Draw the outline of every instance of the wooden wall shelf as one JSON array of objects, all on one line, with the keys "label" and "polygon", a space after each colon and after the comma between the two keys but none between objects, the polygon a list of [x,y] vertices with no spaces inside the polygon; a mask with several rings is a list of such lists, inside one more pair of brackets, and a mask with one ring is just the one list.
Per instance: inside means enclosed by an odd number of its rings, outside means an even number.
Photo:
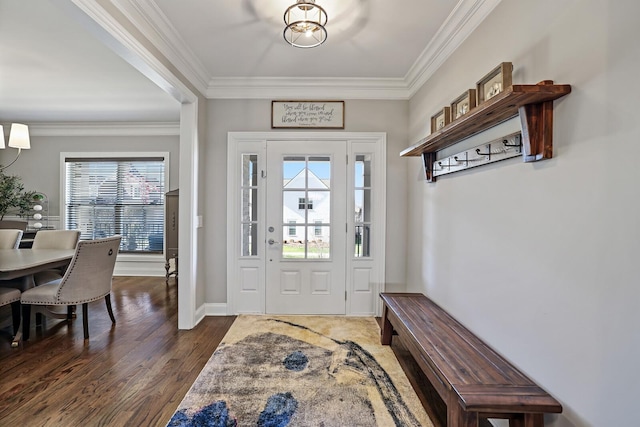
[{"label": "wooden wall shelf", "polygon": [[435,159],[435,153],[473,135],[477,134],[520,114],[522,129],[523,157],[525,162],[535,161],[552,157],[553,100],[571,93],[571,86],[566,84],[557,85],[550,81],[543,81],[535,85],[513,85],[489,100],[476,107],[464,116],[448,124],[400,153],[401,156],[420,156],[426,153],[430,153],[429,158]]}]

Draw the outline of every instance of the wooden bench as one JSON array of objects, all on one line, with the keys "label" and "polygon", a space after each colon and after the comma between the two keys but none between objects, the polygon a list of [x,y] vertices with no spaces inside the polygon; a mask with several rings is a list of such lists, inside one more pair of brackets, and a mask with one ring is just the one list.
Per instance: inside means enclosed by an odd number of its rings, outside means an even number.
[{"label": "wooden bench", "polygon": [[561,404],[467,329],[431,300],[422,294],[398,293],[382,293],[381,297],[384,302],[381,335],[381,344],[390,345],[395,331],[446,405],[447,427],[478,427],[482,419],[493,418],[508,419],[510,427],[544,427],[543,413],[562,413]]}]

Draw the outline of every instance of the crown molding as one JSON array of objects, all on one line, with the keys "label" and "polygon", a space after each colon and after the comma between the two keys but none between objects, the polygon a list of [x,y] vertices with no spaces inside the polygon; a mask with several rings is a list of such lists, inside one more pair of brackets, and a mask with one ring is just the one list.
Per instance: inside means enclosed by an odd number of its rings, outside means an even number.
[{"label": "crown molding", "polygon": [[150,40],[153,44],[203,95],[206,91],[209,74],[205,67],[192,50],[184,41],[154,0],[112,0],[114,4],[136,27],[146,38]]},{"label": "crown molding", "polygon": [[205,96],[210,99],[221,98],[238,99],[242,98],[257,99],[292,98],[337,99],[360,99],[407,100],[411,98],[491,12],[502,0],[460,0],[429,44],[414,63],[404,78],[398,79],[381,78],[375,79],[341,78],[235,78],[231,77],[223,78],[211,77]]},{"label": "crown molding", "polygon": [[180,122],[175,122],[96,122],[92,123],[84,122],[75,122],[57,123],[42,122],[38,123],[29,123],[29,130],[32,136],[180,136]]},{"label": "crown molding", "polygon": [[[325,78],[209,77],[205,67],[183,40],[154,0],[111,0],[115,6],[159,51],[175,68],[186,79],[208,99],[267,99],[284,98],[409,100],[502,0],[460,0],[434,37],[409,70],[404,78]],[[90,0],[72,0],[109,33],[115,34],[141,58],[137,60],[147,64],[154,69],[158,68],[159,61],[146,51],[134,37],[121,29],[116,20],[103,9],[91,4]]]},{"label": "crown molding", "polygon": [[431,41],[410,69],[405,78],[409,97],[413,96],[453,53],[473,32],[502,0],[460,0]]},{"label": "crown molding", "polygon": [[[94,0],[52,0],[63,8],[70,9],[71,4],[81,11],[83,16],[79,16],[77,12],[73,14],[78,16],[81,22],[87,24],[88,28],[95,36],[143,74],[180,102],[197,102],[197,96],[180,78],[174,71],[169,69],[160,59],[151,52],[108,11],[100,4]],[[107,6],[117,7],[111,3],[107,3]],[[127,13],[122,14],[129,20]]]},{"label": "crown molding", "polygon": [[408,99],[406,86],[404,79],[378,78],[280,78],[215,78],[211,80],[206,96],[211,99],[281,99],[290,98],[337,99]]}]

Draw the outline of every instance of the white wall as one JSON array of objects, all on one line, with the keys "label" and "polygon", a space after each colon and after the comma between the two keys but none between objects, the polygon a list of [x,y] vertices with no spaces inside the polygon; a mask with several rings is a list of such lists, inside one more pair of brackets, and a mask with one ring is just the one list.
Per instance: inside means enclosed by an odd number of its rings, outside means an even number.
[{"label": "white wall", "polygon": [[[469,87],[501,61],[514,62],[514,83],[532,84],[545,79],[571,84],[574,92],[555,103],[554,159],[527,165],[516,159],[444,177],[433,184],[423,182],[419,158],[407,159],[409,187],[408,290],[427,293],[563,403],[563,415],[546,417],[547,425],[557,427],[586,426],[636,426],[635,400],[640,394],[640,293],[636,270],[640,248],[640,203],[638,188],[640,148],[637,106],[640,95],[637,70],[640,65],[640,2],[633,0],[541,0],[533,1],[503,1],[487,19],[410,102],[411,145],[429,133],[428,118]],[[515,125],[513,121],[503,126],[505,134]]]},{"label": "white wall", "polygon": [[[208,142],[205,151],[205,222],[207,303],[226,303],[226,179],[227,133],[231,131],[270,131],[271,100],[210,100],[208,106],[209,115],[207,132]],[[386,282],[388,290],[403,290],[405,281],[405,246],[406,236],[402,224],[406,223],[406,211],[403,207],[407,205],[406,175],[406,161],[398,157],[398,153],[410,143],[407,136],[408,122],[408,101],[368,101],[346,100],[345,105],[345,132],[386,132],[388,156],[387,177],[387,238]]]}]

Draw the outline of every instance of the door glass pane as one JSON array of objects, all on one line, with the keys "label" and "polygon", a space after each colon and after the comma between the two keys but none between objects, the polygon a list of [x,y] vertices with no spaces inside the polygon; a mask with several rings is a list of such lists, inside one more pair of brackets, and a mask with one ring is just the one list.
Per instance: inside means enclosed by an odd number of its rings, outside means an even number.
[{"label": "door glass pane", "polygon": [[[330,258],[330,226],[321,226],[315,225],[307,227],[307,234],[308,238],[307,247],[307,258]],[[319,234],[315,233],[319,231]]]},{"label": "door glass pane", "polygon": [[316,156],[314,157],[310,157],[308,163],[308,188],[313,189],[330,189],[331,167],[331,159],[327,156]]},{"label": "door glass pane", "polygon": [[371,222],[371,190],[368,189],[364,190],[360,190],[356,189],[355,192],[355,223],[367,222]]},{"label": "door glass pane", "polygon": [[282,219],[283,233],[282,258],[289,259],[327,258],[330,256],[329,242],[331,210],[331,194],[330,190],[331,160],[330,156],[283,156],[283,190],[282,198],[283,202]]},{"label": "door glass pane", "polygon": [[305,229],[304,225],[296,225],[296,223],[292,221],[291,223],[283,227],[282,257],[286,259],[304,259],[306,255],[305,252],[305,243],[306,239],[305,234]]},{"label": "door glass pane", "polygon": [[295,156],[286,156],[283,160],[283,172],[284,186],[290,188],[306,188],[306,178],[305,173],[306,165],[306,161],[305,157]]},{"label": "door glass pane", "polygon": [[355,208],[354,217],[355,230],[354,241],[354,256],[357,258],[371,256],[370,249],[370,235],[371,223],[372,201],[371,178],[371,167],[372,163],[370,154],[357,154],[354,169],[355,178],[354,185],[354,204]]},{"label": "door glass pane", "polygon": [[357,225],[355,228],[356,231],[355,236],[355,257],[370,257],[370,227],[372,226],[368,225]]},{"label": "door glass pane", "polygon": [[253,188],[249,189],[242,189],[242,222],[253,222],[257,221],[257,192],[257,188]]},{"label": "door glass pane", "polygon": [[242,250],[242,256],[257,256],[257,245],[258,241],[257,236],[257,228],[258,228],[256,224],[242,224],[242,240],[241,244]]},{"label": "door glass pane", "polygon": [[258,255],[257,251],[258,213],[258,158],[257,154],[242,154],[241,199],[241,256],[254,256]]},{"label": "door glass pane", "polygon": [[331,203],[331,193],[328,191],[309,191],[308,194],[307,207],[308,223],[314,223],[317,221],[321,221],[325,223],[330,223]]},{"label": "door glass pane", "polygon": [[355,170],[355,187],[371,187],[371,155],[356,155]]},{"label": "door glass pane", "polygon": [[292,220],[294,220],[299,223],[305,223],[307,207],[307,196],[305,191],[289,191],[285,190],[283,193],[283,223],[287,223]]},{"label": "door glass pane", "polygon": [[242,187],[257,186],[257,154],[244,154],[242,157]]}]

